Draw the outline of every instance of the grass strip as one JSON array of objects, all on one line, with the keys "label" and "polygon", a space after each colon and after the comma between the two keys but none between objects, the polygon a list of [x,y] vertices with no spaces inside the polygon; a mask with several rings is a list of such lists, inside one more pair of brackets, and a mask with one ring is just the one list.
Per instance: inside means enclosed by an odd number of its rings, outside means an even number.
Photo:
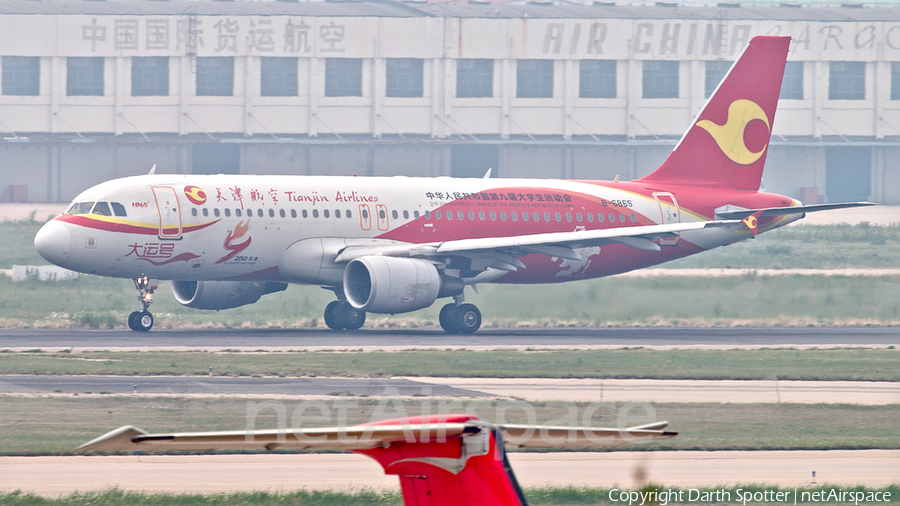
[{"label": "grass strip", "polygon": [[[540,326],[819,326],[900,325],[900,278],[893,276],[871,277],[837,276],[764,276],[751,273],[741,277],[605,278],[540,286],[480,285],[478,295],[467,291],[467,301],[477,304],[484,316],[483,327]],[[73,280],[13,282],[10,277],[0,277],[0,328],[124,328],[129,313],[139,308],[134,299],[136,293],[130,280],[84,276]],[[264,296],[257,303],[229,310],[211,312],[182,307],[171,295],[168,282],[162,282],[152,305],[157,328],[325,328],[321,313],[334,296],[318,287],[292,286],[286,291]],[[428,308],[396,316],[369,315],[367,327],[438,327],[438,314],[444,300]]]},{"label": "grass strip", "polygon": [[130,492],[113,489],[109,491],[77,493],[57,498],[46,498],[35,494],[16,492],[0,494],[0,504],[7,506],[167,506],[191,506],[195,505],[214,506],[281,506],[285,505],[310,506],[353,506],[358,505],[391,506],[404,504],[399,491],[362,491],[354,493],[347,493],[327,491],[310,491],[304,490],[288,492],[245,492],[205,494],[181,494]]},{"label": "grass strip", "polygon": [[44,353],[37,350],[22,352],[0,351],[0,374],[83,375],[209,375],[210,366],[214,375],[299,377],[303,376],[383,377],[408,376],[520,378],[630,378],[736,380],[801,380],[900,381],[900,349],[800,349],[659,350],[636,348],[617,349],[516,351],[419,350],[392,352],[361,352],[298,351],[261,353],[182,351]]},{"label": "grass strip", "polygon": [[[529,504],[536,506],[589,505],[629,505],[628,500],[621,501],[622,493],[664,494],[684,498],[683,501],[654,501],[646,503],[661,506],[672,503],[717,504],[792,504],[801,505],[826,504],[854,504],[853,500],[835,500],[842,497],[864,498],[855,505],[900,504],[900,485],[877,488],[856,486],[852,487],[821,486],[796,488],[769,487],[753,485],[712,488],[667,488],[651,485],[639,490],[629,490],[576,487],[555,487],[525,488],[524,492]],[[157,505],[256,506],[275,506],[290,505],[305,506],[356,505],[393,506],[403,504],[400,492],[382,492],[362,491],[354,493],[303,490],[290,492],[250,492],[211,494],[173,494],[129,492],[113,489],[101,492],[79,493],[54,499],[18,492],[0,494],[0,503],[9,506],[153,506]],[[783,501],[752,500],[756,497],[787,498]]]},{"label": "grass strip", "polygon": [[71,455],[77,446],[120,426],[133,425],[152,432],[180,432],[226,430],[264,429],[287,427],[340,426],[393,418],[439,413],[471,413],[494,423],[531,423],[557,425],[627,426],[668,419],[671,429],[680,433],[677,437],[653,444],[627,446],[622,450],[757,450],[900,449],[900,433],[896,429],[896,421],[900,416],[900,404],[881,406],[812,404],[629,403],[532,402],[489,399],[354,397],[336,396],[324,399],[269,399],[262,397],[173,397],[93,394],[73,396],[0,396],[0,455]]}]

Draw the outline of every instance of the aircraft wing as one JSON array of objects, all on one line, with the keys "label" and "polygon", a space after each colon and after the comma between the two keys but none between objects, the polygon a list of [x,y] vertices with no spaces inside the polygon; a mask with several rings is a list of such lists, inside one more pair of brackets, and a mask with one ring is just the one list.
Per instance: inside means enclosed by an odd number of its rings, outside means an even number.
[{"label": "aircraft wing", "polygon": [[739,220],[757,213],[762,213],[759,217],[778,216],[848,208],[878,205],[877,203],[869,202],[847,202],[845,203],[822,204],[788,207],[779,207],[759,209],[750,209],[734,208],[727,206],[723,209],[716,211],[716,217],[728,220]]},{"label": "aircraft wing", "polygon": [[290,448],[316,450],[352,450],[361,451],[387,447],[394,443],[425,444],[444,443],[486,430],[499,429],[503,434],[503,441],[511,446],[527,448],[576,447],[599,448],[649,442],[653,440],[674,437],[677,433],[664,431],[668,421],[642,426],[619,429],[613,428],[521,425],[494,425],[478,420],[469,420],[461,423],[446,422],[428,423],[398,423],[394,421],[349,427],[246,431],[228,431],[158,434],[151,434],[131,426],[121,427],[80,446],[77,451],[85,452],[98,451],[109,452],[128,451],[202,451],[222,449],[263,449]]},{"label": "aircraft wing", "polygon": [[495,252],[512,253],[513,261],[518,254],[541,253],[573,260],[581,260],[580,255],[573,249],[615,243],[622,243],[640,249],[659,251],[659,246],[651,241],[660,238],[670,237],[682,232],[714,227],[726,227],[740,225],[740,220],[719,220],[629,227],[522,235],[518,236],[478,238],[419,244],[410,244],[398,243],[350,246],[342,250],[334,262],[348,262],[356,258],[371,255],[424,257],[452,254],[473,254]]}]

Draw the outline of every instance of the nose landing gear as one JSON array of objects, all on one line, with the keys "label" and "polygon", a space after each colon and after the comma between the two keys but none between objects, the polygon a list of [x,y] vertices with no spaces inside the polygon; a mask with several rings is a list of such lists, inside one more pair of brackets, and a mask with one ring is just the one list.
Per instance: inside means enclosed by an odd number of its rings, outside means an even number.
[{"label": "nose landing gear", "polygon": [[145,275],[134,279],[135,288],[139,291],[138,301],[142,303],[142,310],[133,312],[128,316],[128,324],[129,328],[135,331],[148,331],[153,327],[154,319],[148,309],[152,302],[152,296],[154,292],[158,287],[158,280],[149,278]]}]

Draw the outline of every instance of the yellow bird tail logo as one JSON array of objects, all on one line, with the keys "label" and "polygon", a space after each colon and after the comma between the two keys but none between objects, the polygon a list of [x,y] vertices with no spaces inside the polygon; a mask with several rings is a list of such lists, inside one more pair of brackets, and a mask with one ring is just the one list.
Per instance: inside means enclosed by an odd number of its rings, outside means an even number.
[{"label": "yellow bird tail logo", "polygon": [[708,131],[722,152],[732,161],[741,165],[750,165],[757,161],[764,153],[768,143],[770,132],[770,125],[767,115],[759,105],[752,101],[745,99],[737,99],[729,105],[727,119],[724,125],[719,125],[709,120],[698,121],[695,125]]}]

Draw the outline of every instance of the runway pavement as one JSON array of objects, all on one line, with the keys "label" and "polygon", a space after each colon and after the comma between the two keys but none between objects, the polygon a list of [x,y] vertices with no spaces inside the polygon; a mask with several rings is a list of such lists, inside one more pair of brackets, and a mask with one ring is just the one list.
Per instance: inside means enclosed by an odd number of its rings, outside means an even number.
[{"label": "runway pavement", "polygon": [[449,397],[478,397],[490,395],[475,390],[419,381],[411,378],[278,378],[229,377],[219,376],[73,376],[0,375],[0,393],[85,393],[134,394],[213,395],[239,395],[316,396],[333,395],[338,392],[359,396],[399,395],[404,396],[422,395],[426,388],[430,395]]},{"label": "runway pavement", "polygon": [[736,380],[709,381],[705,380],[573,379],[518,378],[512,379],[477,378],[308,378],[273,378],[182,376],[62,376],[0,375],[0,393],[23,394],[48,394],[99,393],[114,394],[236,396],[296,397],[334,395],[338,392],[358,396],[420,396],[521,399],[526,401],[627,402],[635,401],[667,403],[690,402],[734,403],[837,403],[871,405],[900,404],[900,383],[892,382]]},{"label": "runway pavement", "polygon": [[[64,457],[0,457],[0,491],[31,491],[49,497],[116,487],[120,490],[179,493],[202,493],[268,490],[274,492],[297,490],[301,488],[343,490],[398,488],[397,477],[384,475],[379,464],[363,456],[347,454],[141,456],[86,456]],[[816,472],[816,484],[885,486],[896,482],[900,461],[900,450],[837,451],[612,452],[608,453],[510,453],[510,461],[522,487],[549,486],[574,486],[636,488],[644,484],[635,481],[635,471],[641,468],[652,483],[667,487],[712,487],[753,483],[794,487],[812,484],[812,471]]]},{"label": "runway pavement", "polygon": [[792,328],[776,327],[754,328],[521,328],[483,329],[472,335],[450,335],[437,328],[411,329],[364,329],[353,332],[336,332],[318,329],[283,330],[279,329],[155,330],[144,334],[127,330],[62,330],[0,329],[0,349],[68,348],[89,349],[140,348],[169,349],[197,348],[277,349],[308,349],[312,347],[351,348],[456,348],[489,349],[509,347],[611,347],[634,346],[659,347],[691,347],[856,346],[900,346],[900,327],[856,327]]},{"label": "runway pavement", "polygon": [[[364,329],[355,333],[318,330],[155,330],[147,334],[128,331],[69,330],[0,330],[0,349],[66,348],[81,349],[303,349],[522,348],[585,348],[636,346],[670,348],[900,346],[900,329],[887,327],[856,328],[623,328],[483,329],[473,336],[448,335],[437,329]],[[876,382],[788,382],[784,381],[708,382],[640,380],[566,380],[423,378],[359,379],[337,378],[99,377],[4,377],[0,377],[0,391],[52,395],[79,391],[131,393],[137,383],[139,394],[213,395],[323,395],[337,391],[376,396],[395,388],[398,396],[426,393],[433,396],[498,397],[532,400],[639,400],[662,402],[846,402],[878,405],[900,402],[899,384]],[[0,490],[29,489],[48,496],[114,487],[155,492],[216,492],[246,490],[291,490],[303,487],[340,489],[397,487],[396,478],[384,476],[378,465],[359,455],[318,455],[143,456],[141,463],[134,457],[62,457],[0,458]],[[655,484],[685,487],[748,483],[794,486],[808,484],[815,470],[820,483],[882,485],[896,482],[900,451],[866,451],[838,452],[649,452],[513,454],[511,460],[523,485],[633,486],[634,469],[644,466]]]},{"label": "runway pavement", "polygon": [[694,380],[610,379],[555,379],[533,378],[516,379],[496,378],[419,378],[415,381],[432,386],[451,386],[455,388],[475,390],[482,394],[536,401],[563,401],[592,402],[596,401],[676,403],[680,402],[737,403],[836,403],[874,405],[900,404],[900,382],[794,381]]}]

